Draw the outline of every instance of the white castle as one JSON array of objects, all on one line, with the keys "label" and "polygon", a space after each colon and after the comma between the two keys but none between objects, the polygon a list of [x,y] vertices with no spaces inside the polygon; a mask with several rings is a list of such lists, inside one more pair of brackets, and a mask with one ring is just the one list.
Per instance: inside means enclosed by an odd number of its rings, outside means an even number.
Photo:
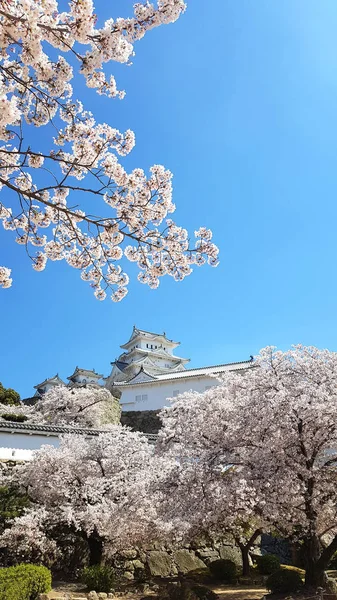
[{"label": "white castle", "polygon": [[[35,397],[41,397],[54,386],[66,386],[71,387],[91,385],[106,387],[114,395],[119,397],[123,411],[136,411],[157,410],[169,404],[171,398],[190,390],[201,392],[219,384],[216,376],[226,371],[243,371],[251,366],[251,360],[190,369],[185,368],[190,359],[178,357],[173,352],[180,344],[167,338],[166,334],[153,333],[134,327],[130,339],[120,347],[124,351],[112,364],[111,374],[105,378],[94,370],[76,367],[65,383],[58,375],[47,379],[35,386]],[[1,421],[0,426],[0,460],[30,460],[34,450],[47,443],[58,447],[60,435],[67,433],[81,434],[90,437],[98,435],[99,431],[64,426],[46,425]],[[148,435],[150,440],[157,436]]]},{"label": "white castle", "polygon": [[123,411],[156,410],[160,409],[169,403],[169,399],[189,390],[202,392],[218,384],[216,376],[226,371],[247,369],[251,361],[246,361],[222,364],[191,369],[187,369],[186,365],[190,359],[176,356],[173,351],[181,344],[169,339],[165,333],[155,333],[139,329],[134,325],[131,336],[127,342],[121,345],[122,353],[112,364],[111,374],[105,378],[94,370],[81,369],[77,367],[66,383],[57,375],[35,386],[36,394],[41,396],[52,387],[60,385],[74,386],[95,385],[101,385],[110,390],[112,394],[119,397]]}]

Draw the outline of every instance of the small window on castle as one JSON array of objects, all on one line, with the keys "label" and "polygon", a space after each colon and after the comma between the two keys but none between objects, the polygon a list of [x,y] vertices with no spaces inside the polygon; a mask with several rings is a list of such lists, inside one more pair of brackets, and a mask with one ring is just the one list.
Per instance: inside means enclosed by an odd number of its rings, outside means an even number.
[{"label": "small window on castle", "polygon": [[149,347],[147,343],[146,345],[147,349]]},{"label": "small window on castle", "polygon": [[82,381],[82,383],[86,383],[88,381],[84,378]]},{"label": "small window on castle", "polygon": [[173,397],[177,397],[179,394],[179,390],[174,390],[173,393]]},{"label": "small window on castle", "polygon": [[205,387],[205,391],[206,391],[212,388],[213,387],[209,385]]},{"label": "small window on castle", "polygon": [[140,395],[136,395],[136,402],[141,402],[142,398],[142,396]]},{"label": "small window on castle", "polygon": [[148,400],[148,396],[147,394],[143,394],[141,398],[142,402],[146,402]]}]

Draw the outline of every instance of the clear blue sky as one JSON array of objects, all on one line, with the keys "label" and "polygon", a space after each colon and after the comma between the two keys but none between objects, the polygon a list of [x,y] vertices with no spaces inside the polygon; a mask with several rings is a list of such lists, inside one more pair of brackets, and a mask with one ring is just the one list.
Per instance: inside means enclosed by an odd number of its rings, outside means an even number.
[{"label": "clear blue sky", "polygon": [[[90,90],[84,91],[86,105],[107,122],[123,131],[129,127],[135,131],[137,146],[127,162],[127,168],[164,164],[174,172],[175,219],[192,231],[201,224],[211,228],[222,253],[219,268],[203,267],[179,284],[170,279],[163,280],[158,290],[152,291],[133,280],[127,298],[120,304],[96,301],[89,286],[80,280],[79,273],[62,263],[49,263],[44,273],[34,272],[22,247],[10,243],[9,233],[0,232],[1,264],[13,267],[14,287],[1,292],[2,332],[0,379],[5,385],[15,387],[24,397],[32,394],[34,384],[58,372],[64,378],[77,366],[96,369],[107,375],[121,345],[129,337],[133,324],[154,331],[166,331],[170,338],[181,340],[181,355],[191,357],[191,367],[245,359],[269,343],[284,348],[299,342],[337,350],[337,43],[337,5],[335,0],[257,0],[190,0],[187,12],[176,24],[156,29],[137,44],[133,67],[113,66],[120,87],[128,91],[124,102],[99,98]],[[112,3],[96,0],[97,13],[107,17],[111,4],[115,14],[128,15],[129,0],[116,0]]]}]

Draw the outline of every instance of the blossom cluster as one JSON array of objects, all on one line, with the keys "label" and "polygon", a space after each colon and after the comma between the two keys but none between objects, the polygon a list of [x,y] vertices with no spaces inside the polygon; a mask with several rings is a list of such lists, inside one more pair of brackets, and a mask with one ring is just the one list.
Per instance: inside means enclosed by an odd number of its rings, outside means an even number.
[{"label": "blossom cluster", "polygon": [[[112,290],[112,300],[119,301],[126,295],[129,278],[119,263],[124,258],[138,264],[140,281],[155,289],[161,276],[168,275],[179,281],[191,273],[193,267],[208,263],[215,267],[218,262],[218,249],[211,239],[211,231],[202,227],[196,233],[196,242],[190,242],[187,231],[167,217],[176,210],[172,200],[172,173],[160,165],[154,165],[147,176],[139,167],[128,173],[118,159],[124,157],[134,148],[135,138],[133,131],[121,132],[105,123],[97,123],[93,115],[73,95],[72,84],[74,69],[67,55],[78,62],[88,87],[110,97],[124,97],[113,76],[105,77],[104,64],[110,61],[129,63],[134,51],[134,43],[154,27],[175,22],[186,9],[184,0],[158,0],[156,6],[149,2],[135,4],[133,18],[108,19],[99,29],[92,0],[72,0],[67,11],[61,11],[56,0],[3,0],[0,11],[0,139],[0,187],[6,203],[0,202],[0,219],[5,230],[15,232],[17,243],[25,246],[36,271],[44,270],[48,261],[64,260],[72,267],[80,270],[82,279],[89,282],[98,300],[105,300],[108,290]],[[48,150],[34,149],[28,126],[46,127],[52,138]],[[11,283],[8,270],[3,266],[0,270],[0,285],[7,288]],[[95,208],[87,209],[86,200],[87,195]],[[54,58],[55,48],[60,56]],[[32,246],[38,249],[32,254]],[[97,201],[102,203],[96,210]]]}]

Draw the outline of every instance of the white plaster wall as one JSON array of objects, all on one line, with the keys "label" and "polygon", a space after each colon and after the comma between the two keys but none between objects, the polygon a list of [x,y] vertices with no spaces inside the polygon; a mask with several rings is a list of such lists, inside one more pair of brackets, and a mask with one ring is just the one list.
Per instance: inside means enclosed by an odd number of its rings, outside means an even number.
[{"label": "white plaster wall", "polygon": [[40,448],[44,445],[51,445],[56,447],[59,446],[59,438],[55,436],[40,435],[35,433],[30,435],[31,434],[23,432],[21,433],[13,433],[2,431],[0,429],[0,448],[10,448],[20,450],[35,450]]},{"label": "white plaster wall", "polygon": [[28,450],[8,448],[0,447],[0,460],[25,461],[31,460],[33,456],[33,450]]},{"label": "white plaster wall", "polygon": [[[209,376],[192,377],[187,380],[181,380],[177,379],[155,383],[146,383],[136,386],[129,386],[125,388],[120,388],[122,392],[121,401],[122,411],[141,410],[157,410],[169,405],[168,398],[173,397],[175,392],[183,393],[191,390],[199,392],[204,392],[208,387],[212,387],[218,384],[217,380]],[[136,401],[136,396],[148,396],[146,398]]]}]

